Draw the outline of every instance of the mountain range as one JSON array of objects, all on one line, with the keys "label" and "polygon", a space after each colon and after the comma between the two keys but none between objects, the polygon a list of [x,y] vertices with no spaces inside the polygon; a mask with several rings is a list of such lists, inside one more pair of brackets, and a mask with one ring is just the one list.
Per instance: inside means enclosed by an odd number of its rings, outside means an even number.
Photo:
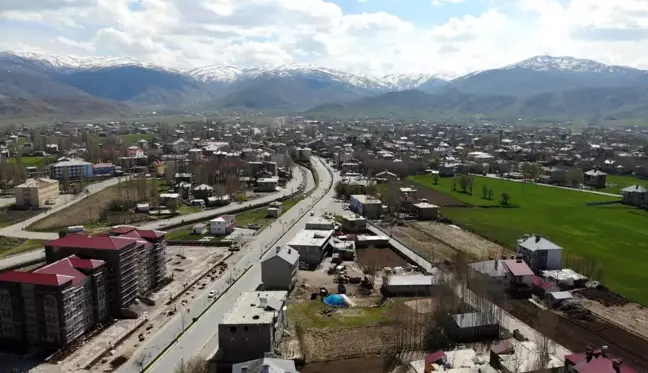
[{"label": "mountain range", "polygon": [[476,115],[512,118],[532,117],[639,117],[648,113],[648,71],[622,66],[607,65],[595,61],[568,57],[537,56],[508,66],[475,72],[459,77],[431,73],[395,74],[379,77],[365,76],[308,64],[294,64],[245,68],[227,65],[217,65],[191,69],[174,69],[121,58],[59,56],[35,52],[0,51],[0,116],[20,117],[43,116],[53,117],[103,114],[120,115],[142,110],[193,111],[224,109],[272,110],[284,113],[302,112],[311,116],[398,116],[415,113],[448,116]]}]

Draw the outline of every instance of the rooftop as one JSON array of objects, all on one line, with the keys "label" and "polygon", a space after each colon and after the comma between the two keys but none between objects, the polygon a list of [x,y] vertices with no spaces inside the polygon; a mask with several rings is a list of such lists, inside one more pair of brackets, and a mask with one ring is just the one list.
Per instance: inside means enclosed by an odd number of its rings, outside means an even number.
[{"label": "rooftop", "polygon": [[272,323],[278,311],[285,306],[285,302],[287,295],[287,291],[263,291],[259,292],[255,291],[253,292],[245,292],[239,297],[224,318],[221,323],[226,325],[257,324]]},{"label": "rooftop", "polygon": [[39,273],[31,272],[11,271],[0,273],[0,281],[12,282],[29,284],[47,286],[60,286],[66,283],[74,280],[74,277],[60,274]]},{"label": "rooftop", "polygon": [[120,250],[130,245],[134,244],[134,239],[117,237],[104,235],[92,236],[81,234],[69,234],[64,237],[51,241],[46,244],[47,247],[82,248],[100,250]]},{"label": "rooftop", "polygon": [[558,250],[562,250],[562,248],[544,237],[532,235],[530,237],[519,240],[518,243],[520,246],[530,251],[537,251]]},{"label": "rooftop", "polygon": [[469,266],[476,271],[484,275],[487,275],[493,277],[504,277],[506,274],[506,268],[501,262],[501,260],[491,260],[485,261],[480,262],[470,263]]},{"label": "rooftop", "polygon": [[87,162],[82,160],[69,160],[67,161],[63,161],[56,163],[51,166],[56,167],[61,167],[80,166],[92,166],[92,163]]},{"label": "rooftop", "polygon": [[503,264],[506,266],[513,276],[533,276],[534,274],[532,270],[529,267],[523,260],[519,259],[510,259],[508,260],[502,260]]},{"label": "rooftop", "polygon": [[[532,341],[518,341],[514,339],[502,342],[511,347],[497,354],[501,360],[502,365],[510,371],[526,372],[537,371],[538,359],[541,353],[539,346]],[[550,354],[543,368],[548,369],[559,368],[564,366],[563,362],[554,356]]]},{"label": "rooftop", "polygon": [[388,286],[430,286],[435,285],[439,283],[439,278],[436,276],[418,274],[414,275],[392,275],[387,277],[387,281]]},{"label": "rooftop", "polygon": [[275,256],[269,258],[264,260],[266,261],[275,257],[278,257],[289,263],[289,264],[294,265],[299,259],[299,253],[297,250],[293,249],[288,246],[284,246],[280,251],[275,254]]},{"label": "rooftop", "polygon": [[81,283],[87,277],[83,273],[76,269],[72,263],[67,257],[58,261],[45,266],[33,272],[35,273],[55,275],[63,275],[71,277],[73,285],[77,285]]},{"label": "rooftop", "polygon": [[39,188],[48,185],[55,184],[59,183],[57,182],[59,181],[46,178],[39,178],[35,179],[30,179],[26,180],[26,182],[15,187],[18,188],[35,188],[33,187]]},{"label": "rooftop", "polygon": [[[298,373],[293,360],[270,358],[260,358],[262,359],[251,360],[233,365],[232,369],[232,373],[243,373],[245,368],[248,368],[245,372],[250,373]],[[263,370],[265,366],[267,369]]]},{"label": "rooftop", "polygon": [[334,231],[332,230],[301,230],[288,244],[288,246],[312,246],[323,247],[328,240],[332,235]]},{"label": "rooftop", "polygon": [[[587,353],[576,353],[565,356],[565,361],[568,361],[574,364],[574,372],[581,373],[606,373],[615,372],[613,365],[614,360],[621,361],[610,355],[604,356],[601,354],[602,350],[596,350],[588,360]],[[629,366],[622,361],[619,366],[620,368],[619,373],[639,373],[639,371]]]},{"label": "rooftop", "polygon": [[465,328],[483,326],[497,324],[497,321],[494,316],[487,313],[481,313],[476,312],[472,313],[457,314],[452,316],[457,325],[461,328]]},{"label": "rooftop", "polygon": [[648,190],[642,186],[638,185],[633,185],[623,189],[622,188],[622,192],[633,193],[644,193],[648,192]]},{"label": "rooftop", "polygon": [[355,199],[359,202],[363,204],[382,204],[382,202],[378,199],[374,197],[367,195],[353,195],[352,194],[351,199]]},{"label": "rooftop", "polygon": [[424,209],[429,208],[439,208],[439,206],[432,204],[431,204],[427,202],[420,202],[422,203],[417,203],[412,205],[418,208]]}]

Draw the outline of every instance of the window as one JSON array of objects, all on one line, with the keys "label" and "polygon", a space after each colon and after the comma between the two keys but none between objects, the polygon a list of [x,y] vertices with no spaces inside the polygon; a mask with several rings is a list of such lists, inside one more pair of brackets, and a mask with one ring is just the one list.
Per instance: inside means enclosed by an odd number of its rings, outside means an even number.
[{"label": "window", "polygon": [[248,326],[244,326],[244,331],[247,332],[249,331],[249,327]]},{"label": "window", "polygon": [[231,328],[230,326],[230,332],[232,333],[236,333],[236,327],[232,326]]}]

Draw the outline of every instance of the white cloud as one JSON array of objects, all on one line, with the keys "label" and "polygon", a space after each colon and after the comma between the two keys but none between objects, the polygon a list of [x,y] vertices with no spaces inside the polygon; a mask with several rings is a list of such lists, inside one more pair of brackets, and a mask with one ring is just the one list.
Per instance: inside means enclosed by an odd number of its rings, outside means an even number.
[{"label": "white cloud", "polygon": [[[132,11],[133,0],[0,0],[0,49],[36,48],[54,53],[77,54],[102,54],[133,58],[146,62],[182,67],[227,63],[243,66],[298,62],[314,63],[364,74],[420,71],[460,73],[507,64],[538,54],[572,55],[600,60],[604,62],[645,66],[648,61],[648,2],[644,0],[520,0],[491,3],[493,8],[474,15],[457,14],[437,24],[422,26],[387,12],[346,14],[339,6],[326,0],[147,0]],[[460,0],[435,0],[436,5],[464,2]],[[24,27],[32,23],[41,24],[36,27]]]}]

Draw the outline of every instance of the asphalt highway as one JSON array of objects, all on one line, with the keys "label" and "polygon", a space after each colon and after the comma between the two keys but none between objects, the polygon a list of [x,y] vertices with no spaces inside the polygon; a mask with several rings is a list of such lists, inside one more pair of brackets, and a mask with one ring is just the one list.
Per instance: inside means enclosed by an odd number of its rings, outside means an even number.
[{"label": "asphalt highway", "polygon": [[[318,173],[320,181],[318,188],[260,233],[255,240],[249,243],[242,249],[244,256],[217,280],[198,295],[195,301],[183,308],[156,333],[147,339],[132,356],[130,360],[118,369],[118,373],[139,373],[141,369],[140,362],[149,366],[146,372],[169,373],[184,359],[197,355],[212,339],[217,331],[217,326],[236,299],[244,292],[255,290],[261,282],[260,267],[261,260],[271,255],[274,247],[284,245],[298,232],[303,229],[310,216],[310,212],[326,206],[333,197],[332,179],[324,164],[318,158],[313,158],[312,162]],[[308,173],[306,190],[314,189],[315,185],[312,175]],[[208,293],[212,290],[216,292],[216,298],[209,298]],[[196,322],[191,324],[192,318],[197,318]],[[172,341],[180,335],[176,342]],[[174,344],[164,351],[173,342]]]}]

